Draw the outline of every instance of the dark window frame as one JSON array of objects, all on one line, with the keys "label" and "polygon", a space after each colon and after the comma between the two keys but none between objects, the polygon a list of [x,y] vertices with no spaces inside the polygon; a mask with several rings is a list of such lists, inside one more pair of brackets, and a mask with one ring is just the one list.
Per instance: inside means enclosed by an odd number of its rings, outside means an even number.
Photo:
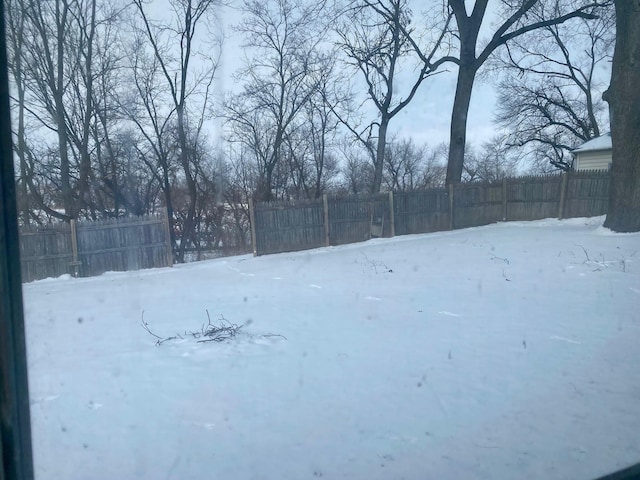
[{"label": "dark window frame", "polygon": [[4,2],[0,2],[0,9],[0,460],[2,467],[0,471],[0,480],[30,480],[34,478],[32,450],[26,352],[25,331],[24,327],[17,216],[11,127],[10,122],[9,92],[4,12]]}]

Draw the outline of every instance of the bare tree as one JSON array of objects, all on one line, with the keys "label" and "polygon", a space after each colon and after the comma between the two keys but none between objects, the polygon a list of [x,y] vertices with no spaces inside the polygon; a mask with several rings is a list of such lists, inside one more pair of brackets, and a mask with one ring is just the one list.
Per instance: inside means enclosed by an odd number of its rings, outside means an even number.
[{"label": "bare tree", "polygon": [[422,82],[434,73],[447,59],[443,58],[433,61],[448,31],[449,17],[435,40],[427,48],[429,52],[421,55],[424,61],[411,82],[405,95],[398,94],[398,76],[402,70],[407,68],[412,61],[416,49],[422,52],[417,46],[416,40],[412,37],[414,30],[411,24],[411,13],[406,0],[360,0],[352,3],[343,15],[342,25],[337,28],[338,43],[345,56],[345,61],[360,73],[366,84],[368,100],[375,106],[379,118],[362,130],[346,119],[342,121],[369,153],[373,160],[374,174],[370,189],[370,193],[378,193],[381,189],[389,124],[394,117],[410,103]]},{"label": "bare tree", "polygon": [[31,220],[29,196],[29,183],[28,178],[30,174],[27,157],[28,153],[25,126],[25,109],[26,79],[23,73],[23,61],[25,53],[25,0],[5,0],[5,18],[7,34],[8,64],[16,93],[12,103],[14,108],[16,118],[14,122],[14,149],[18,158],[17,197],[21,223],[27,226]]},{"label": "bare tree", "polygon": [[522,153],[510,147],[505,136],[496,135],[492,138],[483,144],[479,152],[477,152],[468,145],[466,151],[463,178],[467,182],[472,181],[493,182],[498,181],[506,177],[513,177],[517,175],[518,171],[518,167],[522,160]]},{"label": "bare tree", "polygon": [[231,127],[231,141],[237,142],[253,153],[259,172],[256,199],[269,201],[274,198],[274,173],[283,155],[285,139],[295,126],[296,121],[314,93],[321,78],[323,57],[319,55],[317,48],[323,37],[322,33],[324,29],[320,21],[326,2],[305,2],[301,0],[270,0],[266,1],[246,0],[243,7],[245,18],[236,29],[245,36],[245,47],[249,53],[245,59],[245,65],[237,75],[244,80],[242,92],[230,98],[226,105],[226,115]]},{"label": "bare tree", "polygon": [[37,209],[50,217],[66,220],[89,214],[91,209],[92,163],[97,143],[95,94],[103,78],[99,74],[118,67],[113,64],[105,65],[95,53],[99,44],[108,45],[106,38],[110,29],[120,18],[119,1],[108,4],[100,0],[44,0],[39,2],[20,0],[11,0],[10,43],[12,47],[12,74],[16,90],[14,105],[17,111],[16,150],[21,169],[21,191],[24,196],[27,187]]},{"label": "bare tree", "polygon": [[[209,50],[205,50],[204,42],[196,48],[196,36],[205,27],[217,4],[218,0],[167,0],[172,17],[169,23],[154,21],[147,10],[144,0],[132,0],[140,19],[138,30],[149,46],[154,71],[159,73],[152,81],[162,80],[169,104],[168,108],[156,101],[161,94],[159,88],[141,81],[137,88],[143,92],[146,99],[144,107],[151,123],[154,140],[153,148],[163,163],[167,160],[166,152],[161,150],[161,137],[175,114],[178,145],[178,157],[186,187],[187,209],[181,231],[182,235],[177,250],[177,260],[183,262],[187,244],[195,242],[195,220],[198,197],[198,189],[193,163],[195,158],[190,149],[189,132],[193,132],[196,138],[200,135],[205,121],[210,99],[210,90],[216,70],[220,39],[214,36]],[[163,173],[166,195],[168,164]],[[147,138],[151,139],[152,135],[147,133]]]},{"label": "bare tree", "polygon": [[332,105],[327,102],[336,80],[333,74],[333,59],[328,55],[323,55],[324,61],[323,66],[319,72],[320,77],[316,83],[316,91],[312,93],[290,130],[285,136],[286,150],[285,158],[289,161],[292,185],[296,198],[320,198],[328,187],[331,180],[337,173],[337,162],[334,154],[339,122],[332,111]]},{"label": "bare tree", "polygon": [[[79,165],[71,155],[71,145],[70,132],[73,127],[76,138],[81,137],[76,120],[78,114],[85,118],[91,113],[91,104],[80,105],[75,102],[78,98],[71,84],[72,78],[76,87],[80,82],[87,83],[87,90],[91,89],[91,65],[86,63],[87,57],[91,57],[91,49],[86,43],[87,36],[91,40],[95,27],[95,0],[88,2],[72,2],[68,0],[46,0],[23,4],[24,25],[29,33],[22,38],[29,41],[23,45],[23,52],[29,54],[22,57],[22,73],[27,79],[28,90],[22,100],[24,106],[28,97],[30,115],[39,121],[43,127],[57,133],[59,163],[58,178],[54,180],[59,188],[64,213],[59,212],[55,205],[45,204],[43,194],[34,188],[34,182],[29,183],[32,191],[39,199],[40,206],[53,216],[67,220],[77,217],[80,209],[80,189],[84,189],[87,179],[86,159],[80,152],[76,153],[86,165]],[[79,28],[87,25],[84,17],[87,5],[91,9],[92,18],[88,20],[88,30]],[[83,52],[78,47],[82,45],[90,51]],[[83,78],[79,78],[78,72],[84,73]],[[26,179],[32,179],[34,175],[28,175]],[[24,149],[24,144],[18,148]],[[78,180],[73,182],[73,176]]]},{"label": "bare tree", "polygon": [[388,145],[385,156],[384,173],[383,178],[388,190],[398,192],[411,191],[423,187],[422,182],[424,178],[423,171],[426,166],[426,162],[428,154],[428,148],[426,145],[418,146],[410,139],[404,139],[400,140],[391,140]]},{"label": "bare tree", "polygon": [[499,87],[498,113],[497,120],[509,133],[509,143],[516,148],[529,147],[539,167],[553,167],[563,170],[572,169],[573,157],[571,150],[577,145],[600,135],[607,122],[605,104],[599,97],[603,87],[602,76],[599,72],[610,60],[613,50],[615,21],[613,5],[593,10],[598,16],[596,20],[578,19],[570,24],[550,25],[514,39],[494,62],[504,75]]},{"label": "bare tree", "polygon": [[[475,0],[471,5],[464,0],[447,0],[448,11],[454,15],[457,27],[456,35],[459,45],[458,58],[452,60],[458,67],[457,82],[451,119],[449,156],[447,170],[447,184],[460,182],[462,178],[465,154],[467,119],[472,91],[478,72],[495,50],[521,35],[537,29],[560,24],[574,18],[594,19],[593,10],[605,2],[582,0],[524,0],[520,2],[501,0],[501,8],[497,15],[504,19],[494,28],[488,42],[480,44],[479,33],[487,12],[489,0]],[[543,20],[530,16],[530,12],[535,6],[542,15]]]},{"label": "bare tree", "polygon": [[228,143],[229,148],[226,154],[224,181],[222,189],[222,194],[227,211],[225,219],[225,226],[229,232],[226,244],[233,245],[241,251],[248,247],[250,238],[250,221],[249,202],[256,190],[259,176],[259,167],[253,160],[253,154],[248,147],[241,144]]},{"label": "bare tree", "polygon": [[128,127],[115,132],[110,131],[103,141],[106,145],[96,149],[96,157],[92,174],[99,186],[93,191],[95,208],[104,214],[109,214],[114,217],[127,213],[139,216],[149,214],[154,212],[163,188],[160,179],[149,169],[140,152],[144,149],[144,142],[133,127]]},{"label": "bare tree", "polygon": [[169,142],[171,122],[175,113],[175,108],[166,97],[167,91],[161,87],[161,68],[156,57],[146,51],[144,38],[139,31],[130,47],[131,52],[129,68],[133,88],[118,97],[119,105],[124,116],[134,124],[142,140],[135,143],[139,157],[147,166],[149,174],[155,177],[161,187],[169,221],[171,243],[176,256],[178,251],[172,196],[173,179],[175,178],[176,166]]},{"label": "bare tree", "polygon": [[638,65],[638,52],[640,52],[640,2],[636,0],[615,0],[616,16],[616,42],[613,60],[611,84],[604,97],[610,106],[613,151],[611,193],[605,226],[619,232],[640,232],[640,128],[640,74],[640,69]]}]

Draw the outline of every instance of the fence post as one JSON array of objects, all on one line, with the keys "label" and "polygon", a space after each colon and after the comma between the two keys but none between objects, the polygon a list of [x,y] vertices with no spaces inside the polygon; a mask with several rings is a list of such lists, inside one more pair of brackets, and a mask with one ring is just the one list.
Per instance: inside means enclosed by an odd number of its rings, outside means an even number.
[{"label": "fence post", "polygon": [[507,179],[505,176],[502,181],[503,211],[503,221],[507,221]]},{"label": "fence post", "polygon": [[390,236],[393,237],[395,236],[395,224],[394,203],[394,199],[393,192],[389,190],[389,200],[390,222]]},{"label": "fence post", "polygon": [[559,206],[558,219],[563,219],[565,207],[568,182],[569,171],[562,173],[561,188]]},{"label": "fence post", "polygon": [[75,219],[70,219],[70,227],[72,250],[72,261],[70,264],[73,270],[73,277],[79,277],[81,263],[79,260],[78,248],[77,235],[77,227]]},{"label": "fence post", "polygon": [[449,229],[452,230],[454,229],[454,184],[452,183],[448,185],[449,195],[449,212],[450,216],[449,223]]},{"label": "fence post", "polygon": [[165,232],[166,244],[166,260],[168,268],[173,266],[173,248],[171,243],[170,224],[168,210],[166,206],[163,211],[163,224]]},{"label": "fence post", "polygon": [[327,194],[324,194],[323,197],[324,224],[325,242],[325,246],[330,246],[330,231],[329,218],[328,203],[328,199]]},{"label": "fence post", "polygon": [[255,215],[253,199],[251,197],[249,200],[250,225],[251,229],[252,247],[254,256],[257,256],[256,230],[255,225]]}]

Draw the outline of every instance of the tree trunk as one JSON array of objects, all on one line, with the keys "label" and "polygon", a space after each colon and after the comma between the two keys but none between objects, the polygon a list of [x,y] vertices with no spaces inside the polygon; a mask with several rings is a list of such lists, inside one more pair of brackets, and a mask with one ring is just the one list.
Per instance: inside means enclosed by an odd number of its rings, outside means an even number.
[{"label": "tree trunk", "polygon": [[74,219],[77,215],[70,178],[70,166],[68,154],[68,140],[64,115],[64,108],[61,99],[56,98],[56,124],[59,147],[60,163],[60,174],[62,201],[65,214],[69,219]]},{"label": "tree trunk", "polygon": [[[68,153],[68,140],[64,101],[65,74],[64,70],[65,62],[65,30],[68,12],[68,5],[65,3],[61,12],[59,3],[56,4],[57,39],[57,58],[55,84],[55,89],[52,93],[54,97],[55,107],[55,118],[57,131],[60,160],[60,176],[62,200],[64,211],[69,220],[76,218],[78,213],[76,207],[73,197],[73,190],[71,184],[70,165]],[[53,70],[49,74],[54,75]]]},{"label": "tree trunk", "polygon": [[[18,98],[18,114],[17,137],[17,154],[19,159],[20,171],[19,199],[20,214],[22,218],[23,225],[28,226],[30,223],[30,206],[28,190],[28,182],[27,178],[30,174],[26,157],[25,122],[24,107],[25,93],[23,81],[21,73],[16,71],[15,79]],[[21,69],[21,61],[17,60],[17,62]]]},{"label": "tree trunk", "polygon": [[259,202],[271,202],[273,199],[273,191],[272,187],[273,175],[273,170],[276,165],[266,165],[263,173],[261,173],[257,181],[256,190],[254,194],[254,201]]},{"label": "tree trunk", "polygon": [[376,159],[374,167],[374,178],[370,193],[374,195],[380,193],[386,146],[386,139],[388,127],[390,119],[386,116],[382,116],[378,133],[378,137],[376,155]]},{"label": "tree trunk", "polygon": [[446,178],[446,184],[459,183],[463,172],[468,112],[475,78],[477,71],[475,65],[461,61],[458,76],[451,120],[450,132],[449,153]]},{"label": "tree trunk", "polygon": [[174,262],[176,259],[177,246],[176,239],[175,230],[174,211],[171,196],[171,186],[168,172],[168,168],[165,161],[164,165],[162,165],[163,171],[163,176],[162,180],[168,219],[170,241],[172,248]]},{"label": "tree trunk", "polygon": [[189,157],[184,116],[184,105],[179,105],[177,109],[178,125],[178,132],[180,148],[180,157],[185,177],[188,193],[188,198],[187,215],[183,227],[180,245],[178,252],[178,261],[182,263],[184,260],[185,250],[190,240],[196,247],[198,242],[195,236],[195,218],[197,191],[197,187],[190,168]]},{"label": "tree trunk", "polygon": [[616,42],[612,68],[612,77],[610,86],[604,97],[610,108],[611,128],[613,151],[611,188],[608,213],[604,226],[618,232],[633,232],[640,231],[640,87],[640,28],[640,0],[616,0]]},{"label": "tree trunk", "polygon": [[86,45],[84,49],[85,62],[84,62],[82,75],[85,79],[84,105],[85,109],[82,127],[82,138],[79,146],[80,160],[78,184],[78,209],[87,206],[88,201],[87,197],[89,192],[89,179],[92,171],[91,164],[90,140],[91,122],[94,117],[94,104],[93,106],[94,93],[93,82],[94,78],[92,61],[96,23],[96,0],[93,0],[91,6],[91,12],[88,26],[84,27],[88,29],[88,31],[81,30],[86,37]]}]

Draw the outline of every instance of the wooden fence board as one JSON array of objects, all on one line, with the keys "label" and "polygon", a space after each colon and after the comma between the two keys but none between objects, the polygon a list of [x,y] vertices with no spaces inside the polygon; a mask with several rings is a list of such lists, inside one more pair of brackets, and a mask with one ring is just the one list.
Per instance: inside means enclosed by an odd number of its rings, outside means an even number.
[{"label": "wooden fence board", "polygon": [[71,244],[71,232],[69,224],[57,224],[39,228],[23,228],[20,232],[21,266],[23,282],[28,282],[44,278],[55,277],[71,273],[69,265],[73,258]]},{"label": "wooden fence board", "polygon": [[519,220],[527,221],[545,218],[554,217],[558,215],[562,181],[561,175],[552,175],[554,176],[517,178],[507,180],[507,213],[506,220],[510,221]]},{"label": "wooden fence board", "polygon": [[447,189],[442,188],[419,191],[398,193],[394,194],[394,203],[395,233],[399,235],[425,233],[449,229],[449,197]]},{"label": "wooden fence board", "polygon": [[609,188],[610,184],[609,175],[605,172],[598,171],[594,172],[581,172],[573,173],[569,176],[567,188],[567,194],[564,218],[570,218],[600,215],[606,214],[609,200]]},{"label": "wooden fence board", "polygon": [[372,221],[383,222],[382,236],[390,236],[391,230],[390,224],[389,195],[379,195],[372,197],[349,197],[340,199],[336,198],[328,198],[330,245],[339,245],[363,241],[371,238],[371,227]]},{"label": "wooden fence board", "polygon": [[503,187],[502,182],[489,184],[473,183],[456,185],[454,189],[454,210],[453,214],[454,220],[453,228],[461,228],[484,225],[496,222],[503,219],[503,204],[502,197]]},{"label": "wooden fence board", "polygon": [[260,204],[254,208],[256,247],[256,254],[259,255],[313,248],[325,245],[324,206],[321,200],[292,205],[286,208],[280,205]]}]

